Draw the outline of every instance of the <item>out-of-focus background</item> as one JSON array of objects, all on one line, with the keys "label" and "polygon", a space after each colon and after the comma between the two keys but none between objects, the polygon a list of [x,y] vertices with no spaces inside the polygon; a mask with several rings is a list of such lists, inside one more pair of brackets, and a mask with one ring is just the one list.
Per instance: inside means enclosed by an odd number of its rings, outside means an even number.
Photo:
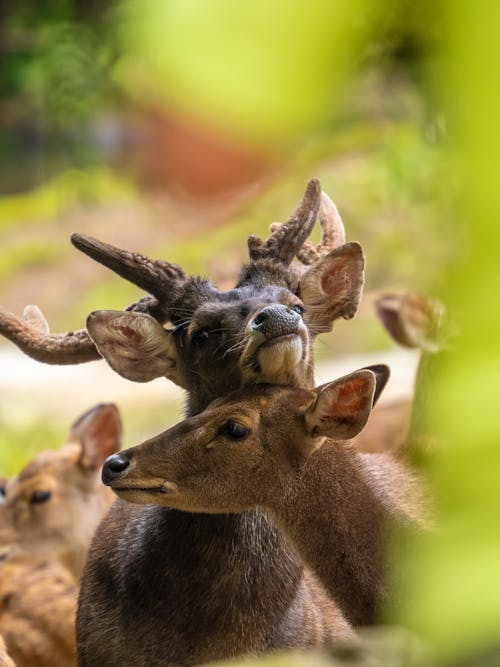
[{"label": "out-of-focus background", "polygon": [[[0,3],[0,304],[19,314],[28,303],[40,305],[54,332],[80,328],[91,309],[123,308],[142,294],[73,249],[68,238],[76,230],[126,248],[179,263],[188,273],[208,274],[219,287],[231,286],[245,257],[248,234],[266,235],[271,222],[286,219],[299,200],[309,177],[317,175],[341,212],[349,239],[361,241],[367,257],[365,297],[355,320],[341,323],[315,344],[321,381],[369,362],[386,361],[394,367],[393,396],[411,393],[416,356],[397,349],[376,319],[371,303],[381,291],[413,291],[446,297],[464,335],[461,349],[433,387],[436,408],[429,419],[451,444],[429,462],[445,527],[437,538],[409,550],[408,567],[412,573],[406,622],[437,646],[438,659],[445,661],[496,645],[500,579],[492,567],[499,557],[496,480],[500,458],[496,450],[498,411],[494,400],[497,314],[492,312],[497,233],[493,221],[498,212],[496,105],[499,93],[495,72],[498,7],[449,2],[286,0],[234,3],[229,0],[59,1]],[[96,401],[116,401],[123,413],[126,445],[131,445],[181,419],[183,394],[161,380],[142,386],[123,381],[101,361],[81,367],[53,368],[32,361],[0,340],[0,474],[12,475],[37,451],[60,445],[71,421]]]}]

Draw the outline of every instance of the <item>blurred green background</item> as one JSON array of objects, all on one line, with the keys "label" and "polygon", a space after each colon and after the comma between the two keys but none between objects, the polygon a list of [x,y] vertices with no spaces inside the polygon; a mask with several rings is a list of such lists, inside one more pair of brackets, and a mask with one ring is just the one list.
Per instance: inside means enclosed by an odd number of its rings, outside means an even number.
[{"label": "blurred green background", "polygon": [[[366,298],[355,321],[343,322],[317,344],[317,358],[389,349],[393,345],[372,313],[371,297],[382,290],[409,290],[445,297],[461,335],[456,350],[429,389],[437,397],[427,418],[444,443],[426,458],[438,502],[440,527],[435,535],[403,549],[408,565],[407,612],[389,620],[410,626],[435,648],[437,664],[500,664],[473,657],[500,644],[500,599],[498,507],[497,399],[498,317],[496,311],[498,184],[498,42],[500,7],[495,3],[441,2],[300,0],[236,3],[226,0],[146,0],[142,2],[55,0],[46,2],[0,3],[0,190],[0,304],[19,313],[28,302],[40,305],[55,332],[82,327],[90,309],[122,308],[139,297],[138,291],[76,253],[68,241],[72,231],[88,233],[120,246],[180,263],[186,271],[210,275],[219,286],[230,286],[246,253],[246,237],[251,233],[265,235],[272,220],[284,220],[298,202],[308,178],[318,176],[340,210],[350,239],[362,242],[367,258]],[[41,412],[32,396],[23,393],[11,344],[0,346],[8,376],[0,390],[0,473],[13,474],[35,451],[60,444],[73,418],[67,401],[53,397],[53,409]],[[178,395],[148,396],[139,404],[123,394],[100,396],[96,386],[92,401],[116,399],[123,411],[128,445],[179,420],[183,401]],[[77,410],[85,410],[94,393],[81,385],[77,372],[68,376],[68,394],[82,398]],[[411,664],[404,655],[391,664]],[[40,382],[52,382],[48,370]]]}]

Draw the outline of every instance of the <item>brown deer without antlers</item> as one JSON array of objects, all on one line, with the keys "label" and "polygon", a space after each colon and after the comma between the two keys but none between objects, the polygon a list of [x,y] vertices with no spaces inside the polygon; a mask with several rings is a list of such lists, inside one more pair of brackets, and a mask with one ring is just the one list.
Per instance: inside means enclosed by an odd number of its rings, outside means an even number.
[{"label": "brown deer without antlers", "polygon": [[[311,603],[311,585],[273,522],[261,510],[226,516],[195,515],[157,507],[140,507],[119,502],[115,505],[97,533],[84,578],[78,616],[79,654],[81,665],[123,665],[133,656],[135,665],[193,664],[250,652],[260,652],[274,648],[316,644],[328,635],[321,628],[321,614]],[[308,235],[324,200],[318,180],[311,180],[296,213],[267,240],[249,239],[250,260],[234,289],[222,293],[205,280],[186,276],[180,267],[129,253],[81,236],[72,238],[78,248],[154,295],[136,304],[129,313],[98,312],[88,318],[89,331],[99,350],[113,368],[129,379],[144,381],[164,374],[188,389],[188,414],[197,414],[212,400],[244,384],[262,381],[274,383],[313,385],[311,339],[318,333],[329,330],[335,318],[354,316],[363,283],[363,258],[360,246],[354,243],[322,248],[313,254],[316,262],[300,273],[290,264]],[[64,338],[58,352],[68,360]],[[83,334],[82,349],[87,349],[89,337]],[[9,337],[19,340],[10,326]],[[22,338],[26,350],[26,326]]]},{"label": "brown deer without antlers", "polygon": [[96,406],[86,412],[74,423],[64,446],[57,451],[46,451],[27,464],[19,474],[5,484],[5,499],[0,508],[0,630],[18,667],[68,667],[76,663],[75,618],[78,587],[86,554],[95,528],[115,498],[100,482],[100,468],[106,457],[119,449],[121,437],[121,422],[116,406],[109,404]]},{"label": "brown deer without antlers", "polygon": [[359,454],[344,441],[356,435],[365,425],[373,405],[388,379],[389,372],[386,366],[374,366],[351,374],[313,390],[259,385],[216,401],[203,412],[140,445],[110,457],[103,468],[103,480],[123,499],[137,503],[153,503],[190,512],[242,512],[257,506],[269,510],[307,565],[311,567],[353,623],[374,620],[385,592],[382,537],[391,517],[415,522],[421,509],[415,480],[403,466],[386,456]]}]

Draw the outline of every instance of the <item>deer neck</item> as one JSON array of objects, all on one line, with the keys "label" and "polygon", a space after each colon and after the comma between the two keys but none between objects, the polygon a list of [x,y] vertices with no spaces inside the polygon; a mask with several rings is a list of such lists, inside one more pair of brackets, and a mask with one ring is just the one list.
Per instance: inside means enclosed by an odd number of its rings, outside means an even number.
[{"label": "deer neck", "polygon": [[302,558],[318,575],[321,581],[343,610],[348,620],[357,625],[374,622],[377,604],[382,588],[383,577],[380,544],[387,512],[371,486],[370,479],[363,470],[363,463],[358,454],[343,443],[328,441],[298,471],[295,479],[286,493],[281,493],[272,512]]}]

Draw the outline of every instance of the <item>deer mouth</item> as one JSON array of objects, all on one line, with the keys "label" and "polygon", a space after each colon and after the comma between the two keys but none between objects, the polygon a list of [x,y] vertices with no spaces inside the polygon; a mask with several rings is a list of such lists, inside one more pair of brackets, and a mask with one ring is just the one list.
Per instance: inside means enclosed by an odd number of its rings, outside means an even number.
[{"label": "deer mouth", "polygon": [[288,383],[293,375],[299,372],[299,370],[308,359],[309,351],[307,329],[303,326],[292,332],[287,332],[283,334],[269,338],[264,336],[258,332],[251,332],[248,337],[248,341],[241,358],[240,365],[244,378],[249,381],[269,382],[275,384]]},{"label": "deer mouth", "polygon": [[275,337],[262,343],[259,347],[262,348],[267,348],[272,347],[276,345],[280,345],[285,344],[288,342],[292,342],[293,345],[293,340],[298,338],[300,341],[300,338],[297,333],[290,333]]},{"label": "deer mouth", "polygon": [[178,486],[172,482],[164,482],[160,485],[154,486],[117,486],[111,485],[111,489],[120,497],[129,502],[140,504],[156,504],[151,498],[156,498],[173,495],[178,491]]}]

